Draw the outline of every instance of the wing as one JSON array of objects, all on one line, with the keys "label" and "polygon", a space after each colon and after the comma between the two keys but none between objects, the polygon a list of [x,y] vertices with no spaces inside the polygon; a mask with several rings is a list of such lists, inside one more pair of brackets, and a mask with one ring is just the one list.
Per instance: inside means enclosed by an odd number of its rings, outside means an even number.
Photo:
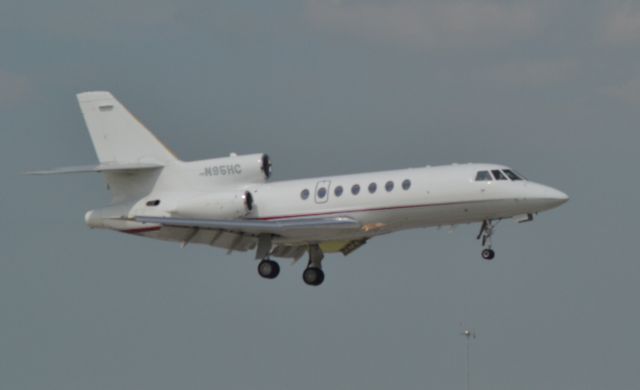
[{"label": "wing", "polygon": [[305,234],[310,234],[320,231],[351,231],[360,229],[363,226],[357,220],[346,217],[318,218],[306,218],[272,221],[244,219],[228,220],[190,219],[163,217],[138,216],[133,219],[139,222],[155,224],[171,227],[186,227],[198,229],[204,229],[219,230],[240,233],[248,235],[257,236],[264,234],[269,234],[279,236],[287,236]]},{"label": "wing", "polygon": [[[343,241],[334,239],[322,240],[327,233],[331,236],[353,233],[359,233],[362,229],[361,223],[354,219],[346,217],[320,218],[301,218],[286,220],[271,221],[244,219],[230,220],[192,219],[165,217],[138,216],[133,219],[138,222],[160,225],[184,234],[181,240],[184,245],[195,242],[228,249],[228,253],[256,249],[256,259],[261,259],[269,255],[278,257],[298,259],[305,254],[308,248],[307,242],[323,242],[330,247],[322,249],[326,252],[341,252],[346,256],[367,242],[366,238],[347,239]],[[286,241],[272,244],[271,237],[280,237]]]}]

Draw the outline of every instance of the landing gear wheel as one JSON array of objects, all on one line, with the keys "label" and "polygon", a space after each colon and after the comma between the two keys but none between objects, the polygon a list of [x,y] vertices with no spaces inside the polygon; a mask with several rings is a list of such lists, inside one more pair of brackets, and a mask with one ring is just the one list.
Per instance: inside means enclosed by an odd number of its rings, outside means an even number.
[{"label": "landing gear wheel", "polygon": [[274,279],[279,275],[280,271],[280,267],[278,263],[274,261],[269,259],[265,259],[260,262],[258,266],[258,272],[261,277],[268,279]]},{"label": "landing gear wheel", "polygon": [[483,259],[488,260],[492,260],[495,256],[495,251],[491,249],[484,249],[481,254]]},{"label": "landing gear wheel", "polygon": [[305,283],[311,286],[318,286],[323,283],[325,275],[322,269],[314,267],[307,267],[303,273],[303,279]]}]

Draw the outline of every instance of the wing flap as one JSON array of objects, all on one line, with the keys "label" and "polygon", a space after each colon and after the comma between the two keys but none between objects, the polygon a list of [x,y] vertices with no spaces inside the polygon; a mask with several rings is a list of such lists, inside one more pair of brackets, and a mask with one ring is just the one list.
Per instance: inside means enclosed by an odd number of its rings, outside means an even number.
[{"label": "wing flap", "polygon": [[135,220],[139,222],[155,224],[159,224],[164,226],[185,227],[230,231],[254,235],[265,234],[283,235],[294,232],[311,232],[319,229],[342,230],[355,230],[361,228],[361,224],[357,221],[351,218],[345,217],[321,218],[312,218],[271,221],[242,219],[229,220],[188,219],[164,217],[136,216]]}]

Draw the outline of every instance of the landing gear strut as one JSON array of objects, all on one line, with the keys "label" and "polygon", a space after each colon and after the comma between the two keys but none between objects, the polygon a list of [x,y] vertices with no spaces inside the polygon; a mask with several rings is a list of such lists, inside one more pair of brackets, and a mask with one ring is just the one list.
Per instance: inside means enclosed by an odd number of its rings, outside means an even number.
[{"label": "landing gear strut", "polygon": [[315,245],[309,245],[309,262],[307,267],[303,273],[303,279],[305,283],[311,286],[318,286],[322,284],[324,280],[325,276],[322,267],[321,263],[324,257],[324,255],[321,250],[317,244]]},{"label": "landing gear strut", "polygon": [[272,236],[268,235],[260,235],[258,241],[258,246],[256,252],[256,260],[262,259],[258,266],[258,272],[260,276],[266,279],[274,279],[279,275],[280,271],[280,267],[278,263],[270,259],[269,256],[272,246]]},{"label": "landing gear strut", "polygon": [[495,252],[492,248],[492,236],[497,223],[492,220],[485,220],[482,224],[480,231],[476,239],[482,240],[482,244],[484,248],[481,254],[483,259],[488,260],[492,260],[495,256]]},{"label": "landing gear strut", "polygon": [[266,279],[274,279],[279,275],[280,271],[280,267],[278,263],[268,258],[261,261],[258,266],[258,272],[260,276]]}]

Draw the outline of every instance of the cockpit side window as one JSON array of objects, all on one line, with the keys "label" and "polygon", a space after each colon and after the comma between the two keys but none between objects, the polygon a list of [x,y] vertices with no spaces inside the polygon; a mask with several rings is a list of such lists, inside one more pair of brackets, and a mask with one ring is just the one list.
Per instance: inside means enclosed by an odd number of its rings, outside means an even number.
[{"label": "cockpit side window", "polygon": [[511,170],[507,169],[503,170],[503,172],[513,181],[524,180],[516,174]]},{"label": "cockpit side window", "polygon": [[496,180],[508,180],[506,176],[499,170],[493,170],[491,171],[493,175]]},{"label": "cockpit side window", "polygon": [[478,181],[489,181],[494,180],[489,172],[490,171],[478,171],[475,180]]}]

